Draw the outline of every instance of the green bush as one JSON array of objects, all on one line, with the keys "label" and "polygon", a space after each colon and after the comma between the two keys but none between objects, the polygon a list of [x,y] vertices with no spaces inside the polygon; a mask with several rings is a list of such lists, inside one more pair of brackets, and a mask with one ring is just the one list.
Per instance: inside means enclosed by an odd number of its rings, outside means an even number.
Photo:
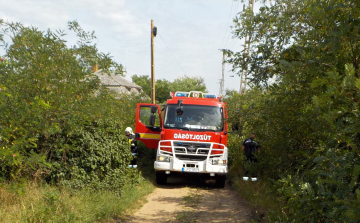
[{"label": "green bush", "polygon": [[280,180],[278,194],[287,199],[287,210],[289,216],[299,222],[319,222],[334,221],[353,222],[360,220],[358,213],[360,213],[360,197],[359,180],[360,168],[359,161],[356,154],[350,152],[342,153],[335,149],[327,149],[326,154],[322,156],[318,156],[312,161],[315,165],[310,171],[303,175],[297,175],[289,176]]},{"label": "green bush", "polygon": [[254,131],[261,140],[262,151],[259,155],[258,169],[262,179],[267,179],[274,184],[272,193],[283,200],[284,206],[277,217],[272,216],[272,221],[297,222],[359,222],[360,176],[359,167],[360,155],[360,73],[358,57],[360,50],[358,39],[360,7],[353,1],[330,0],[324,1],[280,0],[270,5],[265,5],[257,12],[247,9],[240,13],[234,20],[234,35],[240,38],[247,36],[251,49],[229,54],[234,70],[247,70],[250,87],[244,95],[233,94],[228,98],[229,112],[229,120],[239,126],[238,134],[243,137]]},{"label": "green bush", "polygon": [[336,85],[339,90],[317,95],[303,104],[298,102],[299,95],[293,94],[284,94],[282,89],[286,86],[273,87],[272,91],[262,92],[257,89],[248,91],[246,95],[234,95],[228,99],[230,117],[228,121],[239,124],[238,136],[229,137],[229,159],[232,165],[241,166],[238,152],[240,145],[235,144],[240,142],[251,132],[255,132],[262,145],[261,151],[258,155],[257,172],[264,179],[269,179],[273,184],[272,193],[285,201],[283,212],[272,218],[282,221],[311,222],[338,221],[355,222],[359,221],[358,215],[360,208],[360,198],[359,137],[357,128],[359,124],[358,113],[359,104],[347,99],[350,91],[358,91],[355,85],[351,88],[347,87],[343,78],[339,77],[335,80],[331,75],[320,82],[330,88]]},{"label": "green bush", "polygon": [[242,166],[244,161],[244,155],[242,151],[242,145],[245,139],[245,137],[233,133],[229,133],[228,138],[228,164],[234,166],[238,165]]},{"label": "green bush", "polygon": [[96,64],[105,72],[114,72],[119,75],[123,75],[123,66],[112,61],[110,56],[99,52],[93,42],[95,37],[93,32],[84,32],[76,22],[69,22],[69,29],[75,32],[79,38],[77,44],[70,47],[65,44],[64,31],[53,32],[48,29],[45,33],[34,27],[25,27],[20,24],[6,23],[0,20],[0,24],[11,38],[11,42],[6,49],[5,59],[0,61],[0,117],[5,117],[0,120],[0,179],[14,182],[23,182],[24,180],[45,179],[49,182],[68,186],[72,188],[82,188],[110,190],[119,192],[124,185],[138,182],[142,180],[137,171],[126,168],[132,158],[127,140],[124,136],[125,127],[133,125],[136,107],[136,103],[144,100],[142,96],[122,95],[119,100],[114,99],[116,95],[100,85],[99,78],[93,74],[92,66]]},{"label": "green bush", "polygon": [[[57,136],[57,140],[61,143],[64,143],[61,148],[70,148],[66,150],[61,150],[55,147],[49,151],[47,160],[52,166],[46,178],[48,181],[57,183],[77,189],[82,188],[86,188],[102,190],[110,190],[114,191],[119,190],[127,183],[138,183],[141,179],[141,177],[134,178],[133,174],[134,170],[128,168],[128,165],[132,159],[132,156],[129,147],[128,141],[123,131],[123,126],[113,120],[105,122],[94,122],[69,136],[61,135]],[[67,146],[64,142],[68,142]]]}]

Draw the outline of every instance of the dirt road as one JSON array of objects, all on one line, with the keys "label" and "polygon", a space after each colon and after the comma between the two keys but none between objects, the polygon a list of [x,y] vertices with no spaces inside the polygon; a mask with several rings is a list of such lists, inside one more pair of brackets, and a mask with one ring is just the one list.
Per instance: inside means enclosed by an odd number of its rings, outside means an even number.
[{"label": "dirt road", "polygon": [[147,197],[147,202],[129,218],[128,222],[134,222],[132,223],[143,222],[249,222],[251,219],[251,211],[246,206],[244,202],[239,199],[235,192],[231,191],[227,184],[224,189],[215,188],[214,183],[210,181],[195,180],[189,180],[178,177],[168,178],[168,185],[155,188],[154,192]]}]

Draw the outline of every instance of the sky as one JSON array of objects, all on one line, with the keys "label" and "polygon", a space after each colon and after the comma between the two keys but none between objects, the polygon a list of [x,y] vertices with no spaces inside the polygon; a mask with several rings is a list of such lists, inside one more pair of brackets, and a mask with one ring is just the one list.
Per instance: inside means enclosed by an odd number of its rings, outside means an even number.
[{"label": "sky", "polygon": [[[50,29],[55,30],[61,29],[69,33],[66,22],[76,20],[85,31],[94,31],[97,38],[96,44],[100,52],[109,53],[115,61],[122,64],[126,70],[126,79],[131,80],[131,75],[151,75],[151,61],[150,49],[151,40],[150,35],[151,20],[155,20],[153,24],[157,27],[158,33],[154,40],[155,79],[165,79],[171,81],[182,76],[202,76],[209,92],[219,94],[220,86],[220,80],[222,76],[222,52],[218,49],[229,49],[233,51],[241,51],[244,40],[233,39],[231,31],[232,20],[243,7],[243,3],[239,0],[107,0],[0,0],[0,18],[6,21],[19,22],[25,25],[38,27],[42,30]],[[239,91],[240,83],[240,77],[231,71],[231,64],[225,64],[224,87],[228,89]],[[65,37],[70,43],[74,36],[69,35]],[[1,55],[5,51],[0,51]]]}]

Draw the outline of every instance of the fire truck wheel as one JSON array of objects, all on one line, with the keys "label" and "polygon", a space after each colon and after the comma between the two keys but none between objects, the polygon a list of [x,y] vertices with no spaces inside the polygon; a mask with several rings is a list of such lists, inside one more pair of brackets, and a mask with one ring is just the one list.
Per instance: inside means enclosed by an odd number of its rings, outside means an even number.
[{"label": "fire truck wheel", "polygon": [[165,185],[167,182],[167,175],[165,173],[161,172],[156,172],[156,183],[160,185]]},{"label": "fire truck wheel", "polygon": [[215,186],[218,188],[224,188],[225,186],[225,179],[226,181],[225,177],[221,177],[217,178],[215,182]]}]

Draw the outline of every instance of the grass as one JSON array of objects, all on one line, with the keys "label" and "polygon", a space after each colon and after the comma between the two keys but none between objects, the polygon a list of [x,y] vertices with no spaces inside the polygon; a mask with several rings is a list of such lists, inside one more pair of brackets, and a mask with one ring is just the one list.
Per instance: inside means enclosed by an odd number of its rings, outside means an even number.
[{"label": "grass", "polygon": [[236,191],[240,196],[242,198],[246,200],[248,205],[252,210],[257,222],[264,222],[262,221],[271,222],[275,222],[278,216],[284,215],[283,208],[285,203],[277,197],[271,190],[271,184],[267,180],[260,177],[259,176],[258,181],[254,182],[250,181],[242,181],[243,171],[241,165],[235,165],[230,168],[230,170],[228,174],[228,178],[231,184],[232,189]]},{"label": "grass", "polygon": [[176,214],[176,219],[178,222],[185,223],[192,223],[197,221],[197,213],[195,208],[200,204],[203,197],[203,196],[198,193],[198,189],[196,189],[195,192],[192,189],[188,196],[183,197],[184,204],[185,206],[184,210],[181,211]]},{"label": "grass", "polygon": [[49,185],[44,183],[28,182],[22,186],[6,183],[0,183],[0,222],[74,222],[117,222],[125,220],[136,209],[143,205],[145,196],[150,193],[155,189],[154,183],[153,152],[147,149],[143,149],[145,152],[144,156],[138,160],[139,170],[144,179],[139,185],[126,185],[123,189],[121,196],[111,191],[101,191],[75,190]]},{"label": "grass", "polygon": [[198,194],[198,193],[197,189],[194,194],[192,191],[191,191],[189,195],[184,197],[183,199],[185,202],[185,206],[188,207],[194,208],[198,206],[197,205],[201,203],[202,195]]},{"label": "grass", "polygon": [[72,191],[44,184],[30,183],[26,184],[21,194],[12,192],[8,189],[9,185],[3,184],[0,188],[0,222],[100,222],[104,221],[109,222],[126,218],[125,213],[137,206],[136,204],[141,203],[142,198],[153,190],[154,186],[148,181],[143,181],[140,185],[133,187],[129,186],[125,187],[121,196],[117,195],[113,192],[103,191],[94,192],[86,191]]},{"label": "grass", "polygon": [[184,210],[186,211],[182,211],[178,213],[177,214],[176,219],[178,222],[185,223],[193,223],[197,221],[197,218],[198,217],[194,216],[194,212],[192,211]]}]

